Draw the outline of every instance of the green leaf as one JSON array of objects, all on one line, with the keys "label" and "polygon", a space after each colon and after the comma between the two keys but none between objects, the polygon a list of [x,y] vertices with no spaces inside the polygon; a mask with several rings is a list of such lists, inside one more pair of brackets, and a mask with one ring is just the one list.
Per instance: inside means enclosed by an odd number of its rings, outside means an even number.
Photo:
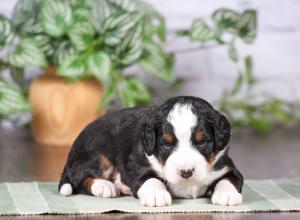
[{"label": "green leaf", "polygon": [[74,22],[90,22],[91,10],[92,9],[86,6],[86,7],[81,6],[81,7],[76,9],[74,12],[73,16]]},{"label": "green leaf", "polygon": [[256,37],[256,28],[257,24],[256,19],[256,11],[254,10],[246,10],[241,16],[241,17],[237,25],[238,33],[239,37],[246,43],[252,43]]},{"label": "green leaf", "polygon": [[97,78],[99,80],[104,84],[108,83],[110,71],[111,69],[111,61],[109,57],[106,53],[102,52],[98,52],[98,53],[93,54],[92,53],[88,59],[88,67],[93,76]]},{"label": "green leaf", "polygon": [[141,13],[137,12],[132,12],[134,13],[126,13],[116,16],[109,17],[109,18],[105,20],[103,27],[105,35],[104,38],[105,43],[110,46],[118,46],[121,42],[123,38],[127,35],[128,31],[136,26],[138,22],[142,20],[143,16]]},{"label": "green leaf", "polygon": [[73,20],[72,11],[71,7],[67,1],[57,0],[45,0],[42,2],[40,20],[43,30],[48,34],[51,36],[55,37],[59,37],[61,36],[68,31],[68,29],[71,25]]},{"label": "green leaf", "polygon": [[106,19],[111,16],[113,12],[112,9],[109,4],[106,0],[103,0],[99,1],[93,1],[92,4],[92,9],[91,20],[96,30],[101,33],[103,32],[103,26],[105,19]]},{"label": "green leaf", "polygon": [[13,52],[10,54],[9,59],[10,64],[17,67],[21,68],[30,67],[43,67],[47,66],[47,61],[43,52],[36,41],[32,39],[27,38],[20,41]]},{"label": "green leaf", "polygon": [[129,77],[125,79],[124,85],[122,93],[122,103],[123,107],[132,107],[138,104],[139,103],[147,103],[150,101],[151,97],[150,93],[148,89],[143,83],[143,82],[137,79],[132,77]]},{"label": "green leaf", "polygon": [[231,60],[235,62],[239,61],[238,60],[238,55],[235,45],[233,43],[229,43],[231,44],[228,44],[228,52]]},{"label": "green leaf", "polygon": [[216,38],[217,37],[217,33],[212,29],[201,19],[197,19],[193,21],[191,28],[189,32],[189,36],[192,41],[203,41],[203,42],[211,40]]},{"label": "green leaf", "polygon": [[93,39],[95,32],[95,31],[91,23],[87,22],[77,22],[79,23],[75,23],[70,30],[69,29],[68,36],[69,36],[71,41],[74,45],[77,50],[82,51],[86,50],[93,40]]},{"label": "green leaf", "polygon": [[246,79],[249,85],[253,85],[256,81],[253,75],[253,64],[252,57],[250,56],[246,56],[244,60],[245,67],[246,73]]},{"label": "green leaf", "polygon": [[64,62],[59,67],[57,73],[60,76],[62,76],[72,80],[76,80],[79,79],[83,77],[85,68],[84,69],[84,64],[78,55],[73,55],[68,57],[67,57]]},{"label": "green leaf", "polygon": [[69,41],[65,41],[61,42],[54,53],[54,64],[58,66],[59,66],[64,63],[66,59],[70,56],[74,55],[76,52],[75,48],[73,48]]},{"label": "green leaf", "polygon": [[167,81],[173,81],[173,74],[174,58],[173,54],[167,54],[159,45],[151,43],[146,43],[148,44],[145,44],[144,54],[143,54],[141,59],[139,62],[140,67],[147,73],[160,79]]},{"label": "green leaf", "polygon": [[243,76],[239,71],[239,75],[235,83],[234,87],[231,92],[231,95],[236,95],[241,89],[242,85],[244,78],[243,80]]},{"label": "green leaf", "polygon": [[130,65],[134,63],[141,57],[143,50],[143,25],[140,23],[137,27],[131,30],[122,41],[118,46],[115,53],[119,63],[126,66],[126,65]]},{"label": "green leaf", "polygon": [[106,108],[117,95],[118,93],[118,81],[114,76],[113,78],[112,76],[111,81],[108,85],[106,85],[105,93],[104,91],[104,96],[102,97],[101,106],[102,107]]},{"label": "green leaf", "polygon": [[15,113],[23,112],[27,112],[31,109],[30,108],[29,104],[26,98],[22,93],[12,86],[7,82],[2,79],[0,79],[0,116],[4,116],[9,115]]},{"label": "green leaf", "polygon": [[23,36],[27,36],[29,34],[34,34],[41,33],[42,29],[39,20],[38,20],[41,2],[41,0],[18,0],[16,4],[13,11],[11,20],[15,30],[17,33]]},{"label": "green leaf", "polygon": [[225,9],[223,8],[217,10],[213,13],[212,17],[217,27],[221,30],[230,31],[228,32],[236,33],[236,28],[240,17],[239,13],[229,9]]},{"label": "green leaf", "polygon": [[0,15],[0,48],[4,46],[12,41],[14,34],[11,25],[10,21],[6,18],[4,16]]},{"label": "green leaf", "polygon": [[255,117],[257,118],[252,118],[248,120],[249,125],[256,129],[259,133],[264,133],[268,132],[271,128],[272,127],[272,123],[268,120],[264,118],[259,118]]},{"label": "green leaf", "polygon": [[38,45],[47,56],[52,56],[54,52],[54,49],[51,43],[51,38],[49,36],[41,34],[38,34],[32,37],[32,38]]},{"label": "green leaf", "polygon": [[27,92],[28,88],[28,84],[25,78],[24,73],[24,69],[18,68],[11,66],[9,70],[10,74],[10,75],[13,80],[23,92]]}]

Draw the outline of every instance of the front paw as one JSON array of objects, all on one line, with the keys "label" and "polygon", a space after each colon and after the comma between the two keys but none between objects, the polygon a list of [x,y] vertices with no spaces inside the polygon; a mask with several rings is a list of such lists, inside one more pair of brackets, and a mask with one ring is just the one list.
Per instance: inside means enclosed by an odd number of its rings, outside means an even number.
[{"label": "front paw", "polygon": [[140,188],[137,193],[141,203],[143,206],[156,207],[166,206],[171,205],[172,201],[172,199],[170,194],[167,190],[165,186],[160,180],[153,178],[146,180],[145,182]]},{"label": "front paw", "polygon": [[102,179],[95,179],[91,187],[91,192],[94,196],[99,197],[108,198],[115,197],[119,194],[118,193],[116,186],[110,181]]},{"label": "front paw", "polygon": [[216,205],[220,205],[229,206],[238,205],[242,204],[242,195],[241,195],[230,181],[226,179],[222,179],[224,180],[220,180],[216,185],[211,199],[212,203]]},{"label": "front paw", "polygon": [[211,199],[212,203],[216,205],[231,206],[238,205],[242,204],[242,196],[240,193],[232,191],[226,191],[218,190],[214,192]]}]

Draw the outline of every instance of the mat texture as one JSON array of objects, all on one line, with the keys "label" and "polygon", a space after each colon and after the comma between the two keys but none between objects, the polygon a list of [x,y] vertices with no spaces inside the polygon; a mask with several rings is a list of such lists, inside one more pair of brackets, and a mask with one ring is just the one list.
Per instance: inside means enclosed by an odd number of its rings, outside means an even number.
[{"label": "mat texture", "polygon": [[243,205],[229,207],[212,205],[210,199],[206,198],[174,200],[172,205],[167,207],[157,207],[153,208],[140,206],[139,200],[132,197],[108,198],[98,198],[90,196],[78,195],[74,195],[67,197],[60,196],[57,191],[57,183],[40,183],[36,182],[24,183],[0,183],[0,215],[25,215],[48,214],[74,214],[101,213],[111,211],[116,211],[140,213],[141,212],[149,213],[170,212],[236,212],[279,211],[300,211],[300,179],[279,179],[277,180],[262,180],[264,181],[250,180],[246,181],[243,190]]}]

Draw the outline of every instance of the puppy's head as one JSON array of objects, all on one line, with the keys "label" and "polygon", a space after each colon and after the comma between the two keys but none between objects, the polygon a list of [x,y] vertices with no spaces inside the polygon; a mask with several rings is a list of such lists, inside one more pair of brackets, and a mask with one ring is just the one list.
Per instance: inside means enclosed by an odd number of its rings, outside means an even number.
[{"label": "puppy's head", "polygon": [[169,100],[159,108],[155,114],[150,116],[148,120],[144,125],[142,133],[142,144],[149,160],[153,168],[162,175],[168,182],[173,184],[191,182],[199,182],[206,178],[211,168],[210,165],[218,153],[224,149],[228,142],[230,137],[230,125],[226,118],[220,113],[213,109],[211,105],[202,99],[194,97],[176,97]]}]

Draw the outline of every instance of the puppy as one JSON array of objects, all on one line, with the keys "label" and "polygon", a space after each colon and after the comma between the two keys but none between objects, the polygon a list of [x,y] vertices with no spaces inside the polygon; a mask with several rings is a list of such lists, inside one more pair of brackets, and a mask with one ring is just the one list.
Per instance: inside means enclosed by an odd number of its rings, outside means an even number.
[{"label": "puppy", "polygon": [[196,198],[203,196],[211,195],[212,204],[223,205],[238,205],[242,203],[242,197],[241,193],[243,182],[243,177],[227,154],[228,149],[227,145],[230,137],[230,125],[226,118],[203,99],[189,96],[170,98],[163,105],[156,107],[139,107],[120,110],[109,113],[88,125],[81,133],[74,143],[68,156],[67,162],[63,171],[59,185],[59,193],[66,196],[75,193],[86,194],[101,197],[116,197],[120,195],[132,195],[140,199],[141,204],[145,206],[162,206],[171,205],[173,198]]}]

